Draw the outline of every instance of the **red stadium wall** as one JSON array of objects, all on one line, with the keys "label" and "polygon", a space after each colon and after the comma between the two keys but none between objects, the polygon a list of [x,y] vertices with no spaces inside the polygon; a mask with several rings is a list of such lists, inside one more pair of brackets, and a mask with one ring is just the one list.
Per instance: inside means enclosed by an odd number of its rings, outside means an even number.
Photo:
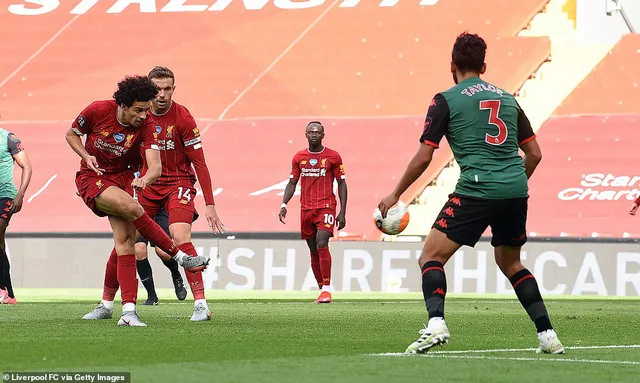
[{"label": "red stadium wall", "polygon": [[610,52],[563,102],[554,113],[555,117],[548,120],[538,133],[544,159],[531,181],[531,204],[529,230],[539,235],[551,235],[615,237],[640,237],[640,223],[628,211],[634,199],[640,196],[640,174],[637,169],[640,158],[637,147],[640,134],[640,74],[637,70],[640,66],[640,35],[631,34],[623,37]]},{"label": "red stadium wall", "polygon": [[[0,39],[0,112],[4,121],[1,126],[21,136],[35,166],[33,182],[24,211],[11,222],[13,232],[81,232],[108,231],[107,221],[95,218],[76,195],[73,179],[79,161],[65,144],[63,134],[76,114],[92,100],[111,97],[116,82],[126,74],[145,73],[156,64],[170,66],[177,74],[176,100],[186,105],[199,121],[216,187],[222,189],[218,198],[220,213],[230,231],[297,232],[297,215],[291,214],[285,227],[275,218],[281,197],[275,191],[255,193],[287,179],[292,154],[305,146],[303,128],[308,119],[321,119],[327,128],[326,145],[341,152],[348,174],[349,194],[348,233],[375,235],[370,214],[380,198],[390,191],[416,147],[426,107],[434,93],[453,84],[448,70],[451,46],[456,35],[466,29],[484,35],[489,47],[487,79],[514,92],[549,55],[548,39],[512,37],[548,2],[544,0],[493,0],[491,8],[475,0],[440,1],[434,6],[420,6],[418,0],[401,0],[391,7],[379,6],[379,2],[326,1],[307,9],[282,9],[287,1],[267,2],[253,11],[245,9],[258,1],[233,1],[225,10],[181,12],[165,8],[169,1],[144,1],[143,13],[138,4],[114,10],[115,1],[101,1],[89,9],[80,9],[77,2],[65,2],[47,12],[33,3],[26,8],[42,15],[18,16],[15,8],[0,8],[0,26],[19,32],[21,44],[9,39]],[[432,169],[421,178],[421,186],[429,182],[452,156],[446,146],[439,150]],[[196,223],[196,231],[207,231],[203,222]]]},{"label": "red stadium wall", "polygon": [[530,191],[529,231],[543,236],[584,236],[617,237],[640,235],[640,223],[627,213],[634,199],[640,196],[640,175],[637,170],[640,159],[637,143],[640,138],[640,115],[627,116],[597,116],[552,118],[547,122],[538,138],[543,151],[543,161],[531,180]]}]

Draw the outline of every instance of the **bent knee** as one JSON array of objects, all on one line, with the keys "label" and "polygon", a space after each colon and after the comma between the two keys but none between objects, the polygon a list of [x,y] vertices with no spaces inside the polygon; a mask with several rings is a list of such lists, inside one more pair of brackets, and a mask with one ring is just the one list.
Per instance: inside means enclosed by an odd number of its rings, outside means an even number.
[{"label": "bent knee", "polygon": [[328,247],[329,243],[329,241],[324,239],[320,240],[318,240],[316,244],[317,248],[324,248]]},{"label": "bent knee", "polygon": [[143,243],[136,243],[135,246],[135,255],[137,260],[140,261],[146,259],[148,255],[147,254],[147,245]]},{"label": "bent knee", "polygon": [[141,205],[134,200],[133,200],[129,202],[128,202],[122,207],[123,211],[123,213],[127,219],[131,220],[132,221],[138,218],[144,214],[144,210]]}]

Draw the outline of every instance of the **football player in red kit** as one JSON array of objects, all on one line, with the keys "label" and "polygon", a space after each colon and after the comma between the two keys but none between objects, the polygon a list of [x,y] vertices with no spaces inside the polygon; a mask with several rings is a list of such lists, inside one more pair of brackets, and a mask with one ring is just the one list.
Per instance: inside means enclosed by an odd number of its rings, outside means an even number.
[{"label": "football player in red kit", "polygon": [[[83,319],[107,319],[112,317],[114,295],[121,286],[123,310],[118,324],[122,326],[146,326],[138,317],[135,306],[137,297],[136,260],[134,253],[134,245],[137,231],[153,241],[188,271],[195,272],[203,270],[209,262],[208,257],[192,257],[183,252],[144,211],[133,197],[134,190],[142,191],[160,176],[161,166],[158,144],[154,134],[154,124],[147,117],[151,102],[158,93],[157,87],[145,76],[131,76],[120,82],[112,100],[94,102],[84,109],[66,133],[66,139],[71,148],[82,158],[80,171],[75,175],[78,193],[88,207],[99,217],[107,216],[112,227],[115,246],[107,263],[103,299],[99,306]],[[142,178],[136,178],[129,165],[137,160],[142,145],[148,166]],[[81,139],[83,135],[87,136],[84,146]]]},{"label": "football player in red kit", "polygon": [[[301,179],[301,238],[306,240],[310,250],[312,270],[321,292],[315,303],[331,303],[332,298],[331,273],[331,256],[328,245],[337,222],[337,230],[342,230],[346,224],[347,188],[344,167],[340,155],[335,151],[323,146],[322,141],[325,135],[323,125],[317,121],[312,121],[306,125],[306,137],[308,141],[308,148],[297,152],[293,158],[290,180],[285,189],[278,219],[283,223],[287,213],[287,204],[295,193],[297,182]],[[337,202],[333,191],[334,179],[338,184],[338,194],[340,201],[340,211],[336,216],[336,208]]]},{"label": "football player in red kit", "polygon": [[[196,255],[196,251],[191,242],[191,232],[192,224],[198,217],[195,205],[196,190],[195,186],[196,178],[201,186],[205,202],[205,218],[214,233],[223,233],[224,226],[216,211],[211,177],[206,163],[202,141],[198,126],[187,108],[172,100],[175,89],[175,75],[169,68],[157,66],[151,70],[148,77],[157,87],[158,93],[151,103],[151,111],[154,122],[154,133],[158,139],[162,168],[162,173],[156,182],[139,193],[138,200],[149,216],[154,217],[164,207],[169,214],[169,231],[178,246],[186,253]],[[203,321],[210,320],[211,316],[205,297],[202,273],[185,273],[194,298],[194,311],[191,321]],[[148,171],[149,165],[145,160],[142,169],[143,174]],[[141,280],[146,277],[140,274]],[[139,266],[138,273],[142,270]]]}]

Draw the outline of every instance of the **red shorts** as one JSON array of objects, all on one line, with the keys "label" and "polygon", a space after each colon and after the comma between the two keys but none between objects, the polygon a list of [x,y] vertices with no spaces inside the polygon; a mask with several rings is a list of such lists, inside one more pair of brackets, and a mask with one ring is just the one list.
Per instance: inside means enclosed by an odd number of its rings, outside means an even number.
[{"label": "red shorts", "polygon": [[196,220],[199,216],[196,209],[194,200],[197,192],[193,184],[185,183],[170,186],[158,185],[151,185],[147,187],[142,191],[138,193],[138,201],[150,217],[154,218],[158,211],[164,207],[169,215],[169,225],[178,222],[185,222],[190,224]]},{"label": "red shorts", "polygon": [[321,209],[305,210],[301,211],[301,238],[303,239],[314,238],[318,230],[328,231],[333,236],[336,213],[335,215],[335,209],[327,208],[323,208]]},{"label": "red shorts", "polygon": [[100,217],[104,217],[108,215],[96,208],[95,198],[110,186],[114,186],[125,191],[130,195],[133,195],[133,191],[132,182],[135,174],[131,171],[126,171],[115,174],[104,174],[100,176],[92,172],[86,172],[80,171],[76,173],[76,185],[78,194],[83,200],[86,205],[92,210],[94,214]]}]

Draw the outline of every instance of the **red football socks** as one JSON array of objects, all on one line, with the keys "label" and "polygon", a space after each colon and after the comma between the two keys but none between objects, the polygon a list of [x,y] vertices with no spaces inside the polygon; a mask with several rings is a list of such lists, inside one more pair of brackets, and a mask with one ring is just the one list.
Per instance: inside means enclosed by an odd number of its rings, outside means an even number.
[{"label": "red football socks", "polygon": [[321,272],[320,263],[320,259],[319,255],[317,251],[312,251],[310,252],[311,264],[311,268],[313,272],[315,278],[319,287],[320,288],[321,288],[323,284],[322,282],[323,280]]},{"label": "red football socks", "polygon": [[[187,272],[185,274],[195,300],[201,299],[205,299],[204,285],[201,271],[195,273]],[[194,257],[198,255],[196,250],[191,242],[187,242],[178,246],[180,250],[190,256]]]},{"label": "red football socks", "polygon": [[137,299],[138,285],[138,281],[136,275],[136,259],[134,254],[128,254],[126,255],[122,255],[118,257],[117,270],[117,278],[121,288],[122,304],[131,303],[135,304]]},{"label": "red football socks", "polygon": [[318,248],[318,252],[319,258],[320,268],[322,276],[322,286],[330,286],[331,272],[331,267],[332,261],[328,246],[323,248]]},{"label": "red football socks", "polygon": [[172,240],[166,234],[158,224],[156,223],[145,213],[140,217],[132,222],[140,234],[170,255],[174,256],[178,253],[178,249]]},{"label": "red football socks", "polygon": [[106,265],[102,299],[106,301],[113,301],[116,293],[119,287],[117,275],[118,262],[117,255],[115,248],[112,251],[110,256]]}]

